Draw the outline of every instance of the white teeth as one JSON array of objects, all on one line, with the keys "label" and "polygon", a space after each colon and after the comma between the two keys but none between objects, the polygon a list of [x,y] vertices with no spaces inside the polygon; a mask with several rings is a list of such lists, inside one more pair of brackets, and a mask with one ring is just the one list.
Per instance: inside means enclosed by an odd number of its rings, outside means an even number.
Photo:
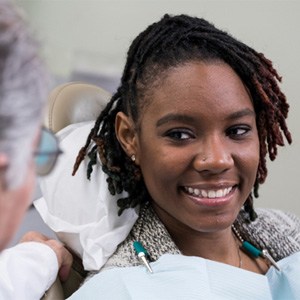
[{"label": "white teeth", "polygon": [[226,189],[226,194],[230,193],[232,189],[232,187],[230,187]]},{"label": "white teeth", "polygon": [[202,190],[202,195],[204,198],[208,197],[208,193],[204,190]]},{"label": "white teeth", "polygon": [[226,193],[226,188],[223,192],[223,190],[218,190],[216,193],[216,197],[223,197],[224,193],[225,191]]},{"label": "white teeth", "polygon": [[192,195],[207,198],[218,198],[223,197],[230,193],[232,189],[232,187],[224,188],[225,189],[211,190],[202,190],[195,188],[195,189],[191,187],[185,187],[186,192],[187,192]]},{"label": "white teeth", "polygon": [[208,191],[208,198],[216,198],[216,192],[212,190]]},{"label": "white teeth", "polygon": [[198,196],[200,193],[199,189],[194,189],[194,194]]}]

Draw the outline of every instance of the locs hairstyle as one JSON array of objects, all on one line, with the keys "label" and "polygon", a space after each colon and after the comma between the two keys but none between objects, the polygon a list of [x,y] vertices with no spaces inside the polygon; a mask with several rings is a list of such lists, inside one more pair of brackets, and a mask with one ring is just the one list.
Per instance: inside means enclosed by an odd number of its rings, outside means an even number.
[{"label": "locs hairstyle", "polygon": [[[230,65],[239,76],[250,92],[254,105],[260,145],[260,159],[256,179],[253,190],[254,196],[258,198],[258,188],[265,180],[267,175],[266,158],[267,152],[272,161],[277,157],[277,146],[284,146],[284,137],[291,144],[291,136],[286,124],[289,107],[285,96],[281,91],[278,85],[281,79],[271,62],[263,54],[259,53],[203,19],[182,15],[174,16],[166,15],[158,22],[154,23],[136,37],[129,48],[127,59],[120,85],[108,104],[98,117],[88,137],[85,145],[80,151],[74,166],[73,176],[87,153],[90,160],[86,176],[90,178],[92,167],[96,162],[97,153],[102,163],[102,169],[108,176],[107,180],[110,192],[112,195],[127,191],[129,197],[118,199],[119,215],[127,208],[133,207],[147,200],[149,196],[139,169],[128,157],[121,147],[116,137],[115,130],[115,116],[120,111],[131,116],[134,122],[138,125],[140,111],[146,103],[144,95],[151,90],[154,84],[159,84],[158,80],[163,73],[171,68],[190,61],[201,61],[205,62],[222,61]],[[252,221],[257,217],[253,207],[253,198],[251,193],[245,203],[244,207]]]}]

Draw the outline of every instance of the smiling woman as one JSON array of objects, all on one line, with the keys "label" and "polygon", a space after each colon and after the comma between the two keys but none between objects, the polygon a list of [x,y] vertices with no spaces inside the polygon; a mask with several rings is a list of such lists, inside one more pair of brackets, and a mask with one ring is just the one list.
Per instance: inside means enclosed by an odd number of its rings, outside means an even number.
[{"label": "smiling woman", "polygon": [[[186,65],[182,65],[165,73],[165,80],[144,100],[150,102],[140,118],[139,134],[126,135],[127,129],[126,122],[119,121],[121,113],[117,115],[117,134],[124,148],[136,155],[135,163],[140,166],[147,189],[153,200],[152,204],[154,209],[172,236],[178,236],[178,243],[183,245],[179,248],[184,252],[189,252],[190,244],[182,243],[179,235],[189,236],[194,230],[199,234],[209,232],[214,232],[230,227],[250,193],[255,181],[259,159],[259,143],[256,126],[254,109],[250,97],[240,79],[226,63],[207,63],[191,62]],[[201,247],[194,246],[198,253],[192,254],[201,256]],[[201,239],[192,239],[194,243],[201,242]],[[219,237],[215,243],[223,243]],[[127,118],[123,113],[121,118]]]},{"label": "smiling woman", "polygon": [[[140,205],[140,215],[126,240],[120,245],[99,274],[95,276],[72,297],[81,299],[88,295],[111,295],[124,299],[141,298],[147,290],[151,299],[177,298],[182,299],[233,299],[270,299],[279,295],[276,291],[284,289],[285,282],[289,282],[289,277],[299,273],[299,263],[290,268],[291,255],[300,250],[299,220],[294,216],[271,210],[254,210],[252,193],[257,198],[259,185],[265,181],[267,175],[266,154],[274,161],[277,154],[277,146],[284,146],[284,138],[290,143],[291,137],[286,125],[289,106],[278,85],[280,78],[270,61],[254,50],[204,20],[183,15],[175,16],[165,15],[160,21],[151,25],[134,40],[130,48],[120,86],[98,118],[75,164],[74,174],[87,152],[90,159],[88,178],[99,154],[103,170],[108,176],[108,188],[112,195],[125,191],[129,196],[118,199],[119,215],[125,210]],[[140,257],[147,258],[153,271],[152,277],[146,276],[140,267]],[[137,256],[133,246],[137,242],[142,245]],[[223,274],[222,283],[206,279],[213,277],[217,278]],[[183,287],[183,278],[190,278],[188,285]],[[224,284],[232,287],[223,295]],[[283,297],[290,299],[292,288]],[[238,278],[242,278],[249,286],[242,285]],[[280,274],[270,265],[281,268]],[[147,283],[151,280],[151,289],[147,289]],[[187,296],[187,288],[193,295]],[[127,267],[133,267],[127,274]],[[295,292],[299,297],[299,287]],[[204,284],[199,286],[202,277]],[[253,284],[260,288],[252,289]]]}]

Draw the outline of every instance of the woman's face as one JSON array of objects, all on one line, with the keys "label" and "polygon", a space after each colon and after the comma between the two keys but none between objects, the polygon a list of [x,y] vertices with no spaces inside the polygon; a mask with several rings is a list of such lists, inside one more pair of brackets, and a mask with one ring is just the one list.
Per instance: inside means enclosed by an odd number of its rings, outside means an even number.
[{"label": "woman's face", "polygon": [[161,79],[161,83],[149,93],[146,100],[150,104],[143,109],[140,118],[140,129],[137,135],[136,163],[140,165],[146,186],[153,201],[153,205],[158,215],[167,228],[187,229],[199,232],[212,232],[227,228],[233,223],[252,189],[256,176],[259,160],[259,144],[255,113],[249,93],[236,73],[227,64],[219,62],[209,63],[193,62],[173,68]]}]

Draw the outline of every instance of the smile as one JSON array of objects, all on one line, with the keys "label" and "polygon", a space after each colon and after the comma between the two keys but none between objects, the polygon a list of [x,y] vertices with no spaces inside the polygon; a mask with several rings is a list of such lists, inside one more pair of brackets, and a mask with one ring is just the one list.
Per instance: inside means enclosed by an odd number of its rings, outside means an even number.
[{"label": "smile", "polygon": [[233,187],[231,186],[226,188],[213,190],[214,189],[200,189],[189,187],[184,187],[185,193],[186,191],[189,195],[201,198],[208,198],[213,199],[218,198],[222,198],[226,196],[232,191]]}]

